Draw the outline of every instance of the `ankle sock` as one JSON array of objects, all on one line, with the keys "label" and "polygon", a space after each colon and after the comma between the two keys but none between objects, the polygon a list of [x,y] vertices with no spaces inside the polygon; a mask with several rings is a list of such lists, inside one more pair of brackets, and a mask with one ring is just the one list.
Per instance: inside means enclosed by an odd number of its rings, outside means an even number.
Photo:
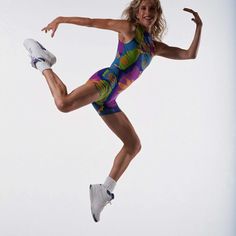
[{"label": "ankle sock", "polygon": [[116,185],[116,181],[109,176],[108,176],[105,181],[104,184],[105,188],[111,192],[112,193]]},{"label": "ankle sock", "polygon": [[39,71],[43,72],[44,70],[52,68],[45,62],[42,62],[40,61],[36,63],[36,67]]}]

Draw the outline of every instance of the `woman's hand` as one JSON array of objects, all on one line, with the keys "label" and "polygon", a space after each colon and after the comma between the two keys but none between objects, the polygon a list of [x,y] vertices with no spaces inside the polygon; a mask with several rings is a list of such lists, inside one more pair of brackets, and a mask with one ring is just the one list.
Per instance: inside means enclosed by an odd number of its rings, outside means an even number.
[{"label": "woman's hand", "polygon": [[197,54],[200,42],[202,26],[202,22],[197,12],[193,11],[193,10],[188,8],[184,8],[183,10],[193,14],[194,16],[195,17],[191,19],[196,23],[197,26],[195,32],[194,37],[190,46],[188,49],[184,49],[176,47],[172,47],[165,44],[161,42],[156,42],[156,55],[157,55],[172,59],[178,59],[182,60],[187,59],[195,59],[197,56]]},{"label": "woman's hand", "polygon": [[197,12],[193,11],[194,10],[187,8],[182,9],[185,11],[193,14],[194,18],[192,18],[192,22],[193,20],[195,22],[197,26],[202,26],[203,22],[202,24],[202,21]]},{"label": "woman's hand", "polygon": [[58,27],[61,22],[61,17],[59,17],[55,19],[40,31],[44,31],[46,33],[51,30],[52,31],[51,36],[52,37],[54,37],[54,35]]}]

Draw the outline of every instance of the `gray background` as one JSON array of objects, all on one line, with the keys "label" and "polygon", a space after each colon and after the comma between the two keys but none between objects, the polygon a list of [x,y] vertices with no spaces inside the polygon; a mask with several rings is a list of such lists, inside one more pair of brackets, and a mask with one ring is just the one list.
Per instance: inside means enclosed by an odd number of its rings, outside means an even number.
[{"label": "gray background", "polygon": [[96,225],[90,216],[88,187],[90,183],[102,183],[108,174],[114,158],[122,144],[110,131],[92,108],[88,106],[72,113],[64,114],[57,111],[46,83],[40,73],[30,67],[29,59],[22,43],[25,38],[31,37],[37,39],[57,56],[58,61],[54,69],[67,85],[69,91],[85,82],[94,72],[110,65],[115,56],[117,45],[117,36],[114,32],[68,25],[61,25],[54,39],[39,30],[58,16],[83,16],[105,18],[119,18],[129,1],[125,0],[113,1],[108,0],[92,1],[73,0],[47,1],[14,0],[5,1],[1,0],[0,17],[0,55],[1,75],[0,98],[1,113],[0,120],[0,236],[15,236],[114,235],[209,236],[233,236],[236,232],[234,227],[235,219],[235,73],[233,66],[235,62],[235,0],[184,1],[163,0],[162,4],[168,25],[168,32],[164,40],[167,44],[187,48],[191,42],[195,28],[191,14],[181,11],[185,7],[190,7],[199,12],[204,23],[201,45],[198,58],[190,61],[177,61],[156,57],[140,79],[118,98],[119,105],[131,120],[142,142],[143,149],[120,180],[115,191],[116,198],[112,206],[107,206],[102,215],[102,221]]}]

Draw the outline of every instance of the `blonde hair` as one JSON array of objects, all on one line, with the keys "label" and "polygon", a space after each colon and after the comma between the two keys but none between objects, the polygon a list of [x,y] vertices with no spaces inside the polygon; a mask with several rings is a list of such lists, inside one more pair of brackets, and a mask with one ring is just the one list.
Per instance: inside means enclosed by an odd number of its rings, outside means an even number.
[{"label": "blonde hair", "polygon": [[[152,27],[150,32],[154,40],[161,41],[162,38],[166,28],[166,22],[163,13],[161,5],[159,0],[152,0],[156,3],[155,4],[157,19],[156,21]],[[136,16],[136,15],[143,0],[132,0],[129,6],[124,10],[121,17],[127,20],[136,25],[138,24],[138,20]]]}]

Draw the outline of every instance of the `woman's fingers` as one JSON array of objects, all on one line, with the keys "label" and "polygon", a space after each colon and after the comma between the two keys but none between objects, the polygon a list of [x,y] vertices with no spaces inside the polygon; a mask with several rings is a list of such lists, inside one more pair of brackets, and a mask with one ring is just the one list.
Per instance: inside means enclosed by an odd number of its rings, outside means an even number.
[{"label": "woman's fingers", "polygon": [[50,24],[49,25],[45,27],[40,31],[44,31],[46,33],[51,30],[52,31],[51,36],[52,37],[54,37],[54,35],[57,29],[57,27],[55,24],[54,26]]},{"label": "woman's fingers", "polygon": [[54,35],[56,31],[56,29],[54,29],[53,31],[52,29],[51,37],[54,37]]},{"label": "woman's fingers", "polygon": [[46,34],[48,30],[47,27],[43,27],[45,28],[41,29],[41,31],[45,31]]},{"label": "woman's fingers", "polygon": [[184,8],[183,10],[189,12],[193,14],[194,13],[195,13],[192,9],[188,8]]},{"label": "woman's fingers", "polygon": [[184,8],[183,10],[187,12],[192,13],[196,18],[196,14],[197,15],[199,14],[193,10],[189,8]]},{"label": "woman's fingers", "polygon": [[198,25],[202,25],[202,23],[201,19],[198,14],[198,13],[193,10],[189,8],[184,8],[183,10],[187,12],[192,13],[194,16],[194,18],[192,18],[192,22],[193,21]]},{"label": "woman's fingers", "polygon": [[40,31],[45,31],[46,34],[48,30],[49,31],[51,28],[48,26],[46,27],[45,27]]}]

